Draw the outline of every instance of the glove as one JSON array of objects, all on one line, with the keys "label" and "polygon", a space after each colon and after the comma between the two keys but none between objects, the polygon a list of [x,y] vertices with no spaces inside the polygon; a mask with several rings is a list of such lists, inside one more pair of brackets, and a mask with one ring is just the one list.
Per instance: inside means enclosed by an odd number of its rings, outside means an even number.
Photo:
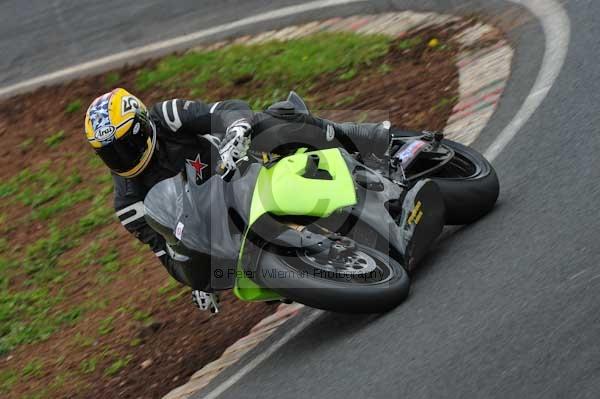
[{"label": "glove", "polygon": [[248,121],[244,119],[241,119],[234,122],[227,128],[226,133],[219,147],[219,154],[221,158],[221,162],[219,166],[219,172],[224,176],[235,170],[237,161],[245,157],[250,144],[250,138],[251,126]]}]

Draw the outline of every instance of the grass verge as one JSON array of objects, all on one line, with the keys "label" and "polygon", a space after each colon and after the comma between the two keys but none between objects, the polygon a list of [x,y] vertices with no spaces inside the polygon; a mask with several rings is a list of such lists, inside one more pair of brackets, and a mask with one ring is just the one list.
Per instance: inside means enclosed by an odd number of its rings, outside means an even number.
[{"label": "grass verge", "polygon": [[218,50],[194,52],[185,55],[168,57],[153,68],[140,71],[136,80],[136,88],[140,90],[163,87],[191,89],[192,95],[202,97],[213,89],[229,88],[259,81],[261,85],[253,85],[251,104],[254,108],[261,109],[280,99],[286,94],[286,88],[292,87],[301,92],[310,92],[321,76],[334,73],[340,81],[352,79],[361,66],[368,65],[387,54],[391,40],[388,36],[374,35],[362,36],[350,33],[323,33],[286,42],[274,41],[262,44],[228,46]]}]

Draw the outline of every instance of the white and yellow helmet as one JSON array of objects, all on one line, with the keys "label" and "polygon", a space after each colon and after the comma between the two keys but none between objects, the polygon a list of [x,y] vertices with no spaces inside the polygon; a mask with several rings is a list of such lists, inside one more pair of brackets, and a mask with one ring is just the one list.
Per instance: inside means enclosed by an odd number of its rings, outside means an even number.
[{"label": "white and yellow helmet", "polygon": [[87,110],[85,120],[85,130],[88,141],[107,166],[118,175],[125,177],[134,177],[141,173],[149,163],[153,154],[156,143],[156,130],[154,124],[149,117],[147,109],[139,99],[122,88],[117,88],[95,99]]}]

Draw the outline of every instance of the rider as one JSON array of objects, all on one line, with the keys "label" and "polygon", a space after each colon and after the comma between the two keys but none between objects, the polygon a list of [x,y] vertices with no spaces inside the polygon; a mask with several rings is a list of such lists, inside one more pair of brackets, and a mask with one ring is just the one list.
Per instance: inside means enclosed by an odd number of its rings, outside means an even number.
[{"label": "rider", "polygon": [[196,170],[196,184],[201,184],[210,178],[220,169],[221,175],[235,169],[236,161],[245,156],[252,139],[252,152],[284,155],[290,149],[301,147],[318,148],[344,147],[381,156],[389,144],[389,123],[372,124],[336,123],[297,111],[296,106],[288,101],[276,103],[264,112],[254,113],[244,101],[228,100],[212,103],[175,99],[158,102],[149,111],[140,99],[120,87],[95,99],[88,108],[85,119],[85,131],[89,143],[112,172],[114,187],[114,207],[121,224],[138,239],[149,246],[169,272],[178,281],[193,288],[196,303],[198,291],[209,291],[210,271],[187,267],[186,261],[169,249],[163,237],[149,226],[144,219],[143,199],[155,184],[180,172],[186,163]]}]

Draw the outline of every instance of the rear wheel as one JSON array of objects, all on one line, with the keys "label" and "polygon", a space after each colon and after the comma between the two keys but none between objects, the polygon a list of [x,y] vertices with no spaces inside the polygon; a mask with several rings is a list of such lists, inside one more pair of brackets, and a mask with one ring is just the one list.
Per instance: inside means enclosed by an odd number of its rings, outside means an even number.
[{"label": "rear wheel", "polygon": [[[487,214],[494,206],[499,194],[499,184],[497,176],[491,164],[480,153],[469,147],[450,140],[442,140],[442,145],[452,149],[455,153],[453,158],[433,173],[417,177],[418,179],[424,177],[430,178],[437,183],[442,193],[446,209],[446,217],[445,224],[450,225],[459,225],[472,223]],[[394,129],[392,135],[399,138],[420,136],[424,133]]]},{"label": "rear wheel", "polygon": [[313,253],[303,249],[295,249],[277,250],[273,247],[265,247],[259,258],[259,275],[262,284],[285,297],[312,307],[347,313],[378,313],[392,309],[404,300],[409,292],[410,280],[405,270],[397,261],[378,251],[356,243],[352,250],[347,250],[332,259],[329,253]]},{"label": "rear wheel", "polygon": [[443,196],[446,208],[446,224],[457,225],[472,223],[491,211],[499,195],[499,184],[497,176],[491,164],[478,152],[459,143],[448,140],[444,140],[442,144],[455,150],[455,155],[446,165],[429,177],[437,183]]}]

